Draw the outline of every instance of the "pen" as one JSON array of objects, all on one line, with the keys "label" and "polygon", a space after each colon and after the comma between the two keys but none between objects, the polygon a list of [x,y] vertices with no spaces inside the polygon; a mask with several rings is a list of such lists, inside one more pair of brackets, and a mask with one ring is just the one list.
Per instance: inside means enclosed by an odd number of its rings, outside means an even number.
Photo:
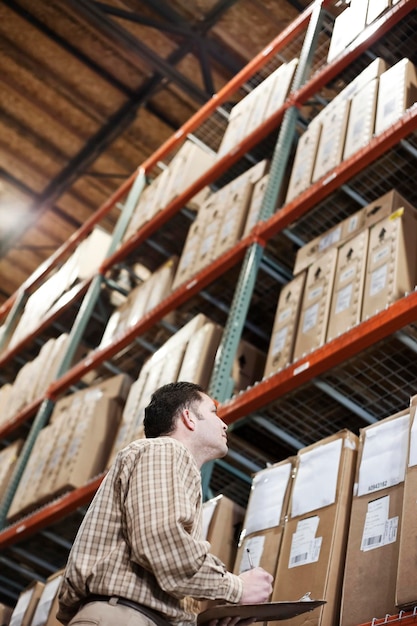
[{"label": "pen", "polygon": [[249,548],[246,548],[246,550],[248,557],[249,565],[252,570],[254,567],[254,566],[251,555]]}]

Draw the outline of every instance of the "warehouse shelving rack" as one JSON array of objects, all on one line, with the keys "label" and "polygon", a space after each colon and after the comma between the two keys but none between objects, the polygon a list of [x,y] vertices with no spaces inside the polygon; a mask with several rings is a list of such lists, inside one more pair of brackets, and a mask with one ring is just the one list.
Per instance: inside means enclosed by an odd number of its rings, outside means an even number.
[{"label": "warehouse shelving rack", "polygon": [[[86,359],[72,367],[50,386],[47,393],[48,400],[54,401],[83,375],[113,357],[152,327],[168,313],[182,304],[244,259],[247,250],[254,245],[266,249],[272,240],[295,222],[306,216],[340,187],[417,130],[417,112],[415,106],[398,123],[378,137],[374,138],[368,146],[340,165],[327,176],[263,222],[259,222],[250,235],[174,292],[115,343],[102,350],[97,350]],[[253,415],[253,421],[263,426],[262,418],[255,413],[311,382],[318,376],[329,371],[414,322],[417,318],[417,293],[412,293],[330,343],[325,345],[277,374],[260,382],[233,399],[223,398],[219,413],[231,425],[244,416]],[[101,277],[115,264],[127,256],[171,218],[200,189],[216,180],[226,169],[236,162],[280,123],[286,111],[293,107],[300,108],[321,88],[332,80],[370,45],[416,8],[417,4],[414,0],[401,0],[374,25],[370,36],[353,44],[334,62],[324,66],[303,87],[292,93],[282,109],[270,120],[240,144],[238,150],[220,160],[198,181],[103,263],[99,273]],[[81,489],[68,494],[10,527],[0,532],[0,547],[6,548],[48,526],[89,502],[101,480],[101,475]],[[189,133],[239,86],[261,67],[265,61],[305,28],[313,12],[309,10],[276,40],[275,46],[262,53],[228,87],[224,93],[204,107],[198,116],[185,126],[142,167],[142,172],[148,172]],[[23,291],[27,293],[39,283],[47,273],[93,226],[114,204],[124,198],[136,179],[136,172],[99,211],[94,218],[33,277],[27,281],[20,294],[13,297],[1,308],[0,313],[15,315],[24,300]],[[35,414],[43,399],[38,399],[0,430],[2,439]],[[15,353],[0,356],[4,363],[13,358]]]}]

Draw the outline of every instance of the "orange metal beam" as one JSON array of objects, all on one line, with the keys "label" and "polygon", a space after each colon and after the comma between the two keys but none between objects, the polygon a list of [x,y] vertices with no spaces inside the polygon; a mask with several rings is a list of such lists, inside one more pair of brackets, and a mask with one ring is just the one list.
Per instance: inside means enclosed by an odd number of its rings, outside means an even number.
[{"label": "orange metal beam", "polygon": [[86,373],[106,360],[118,353],[135,339],[154,325],[168,313],[188,300],[206,286],[243,259],[246,249],[253,241],[253,237],[247,237],[222,255],[173,292],[120,337],[110,345],[93,353],[70,369],[58,380],[52,383],[48,389],[47,396],[53,399],[82,377]]},{"label": "orange metal beam", "polygon": [[398,614],[392,615],[388,615],[382,618],[374,618],[371,622],[367,622],[360,625],[361,626],[384,626],[385,624],[393,626],[394,624],[398,624],[401,626],[411,626],[417,623],[417,612],[416,608],[412,611],[402,611]]},{"label": "orange metal beam", "polygon": [[230,424],[272,402],[333,367],[354,356],[400,329],[415,321],[417,317],[417,292],[413,292],[394,303],[385,310],[380,312],[347,332],[291,365],[282,371],[262,381],[249,390],[219,407],[219,415],[226,423]]},{"label": "orange metal beam", "polygon": [[4,438],[12,432],[16,430],[19,426],[35,415],[43,400],[43,398],[38,398],[30,403],[16,415],[11,419],[5,422],[0,425],[0,439]]},{"label": "orange metal beam", "polygon": [[18,343],[0,355],[0,367],[4,366],[7,363],[13,358],[37,336],[51,324],[67,309],[81,297],[86,291],[91,281],[91,278],[80,283],[75,287],[73,288],[51,308],[46,317],[44,317],[38,327],[27,335]]},{"label": "orange metal beam", "polygon": [[104,478],[104,473],[86,485],[67,494],[57,499],[51,503],[0,532],[0,549],[14,544],[61,519],[74,511],[78,508],[90,502],[96,491]]}]

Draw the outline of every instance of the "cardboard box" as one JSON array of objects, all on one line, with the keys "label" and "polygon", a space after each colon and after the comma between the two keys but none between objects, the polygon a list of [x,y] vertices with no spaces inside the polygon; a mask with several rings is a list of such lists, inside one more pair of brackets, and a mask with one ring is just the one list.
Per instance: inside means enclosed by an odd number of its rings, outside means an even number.
[{"label": "cardboard box", "polygon": [[415,583],[417,571],[417,551],[415,522],[417,510],[417,407],[412,401],[410,413],[411,428],[404,484],[404,492],[401,527],[400,531],[398,565],[396,584],[395,605],[402,608],[411,608],[417,604],[417,591]]},{"label": "cardboard box", "polygon": [[367,145],[373,136],[378,89],[378,79],[373,79],[362,88],[353,98],[351,104],[345,143],[343,155],[343,159],[346,159],[359,150]]},{"label": "cardboard box", "polygon": [[24,442],[21,438],[0,451],[0,501],[1,501],[7,489],[15,467],[16,462]]},{"label": "cardboard box", "polygon": [[391,215],[373,226],[370,230],[369,247],[363,303],[362,316],[363,320],[368,318],[414,289],[417,281],[417,262],[416,258],[417,242],[417,211],[400,208]]},{"label": "cardboard box", "polygon": [[[202,512],[203,524],[203,539],[209,541],[210,545],[210,552],[224,563],[229,572],[232,569],[236,554],[238,538],[244,514],[244,509],[221,494],[204,503]],[[217,604],[217,601],[204,600],[199,602],[199,613]]]},{"label": "cardboard box", "polygon": [[104,470],[121,418],[121,407],[116,401],[102,396],[97,401],[85,402],[83,410],[82,419],[77,420],[72,431],[72,435],[61,459],[60,465],[51,485],[50,493],[56,495],[71,489],[76,489],[86,484],[88,480],[96,476]]},{"label": "cardboard box", "polygon": [[281,370],[292,362],[294,345],[300,313],[306,277],[306,272],[302,272],[281,289],[274,321],[264,374],[264,378]]},{"label": "cardboard box", "polygon": [[343,13],[336,17],[329,49],[327,60],[329,62],[336,58],[340,53],[344,52],[345,48],[362,32],[366,25],[367,5],[367,1],[361,0],[351,0],[349,7],[345,9]]},{"label": "cardboard box", "polygon": [[337,224],[325,232],[303,246],[297,252],[293,270],[293,274],[296,275],[304,270],[319,259],[325,252],[334,247],[339,246],[349,240],[364,228],[366,216],[364,209],[361,209]]},{"label": "cardboard box", "polygon": [[334,24],[327,57],[327,62],[331,62],[344,51],[347,46],[353,39],[350,34],[352,17],[350,7],[346,7],[344,11],[335,18]]},{"label": "cardboard box", "polygon": [[303,191],[308,188],[311,182],[313,170],[315,164],[322,127],[321,118],[314,118],[300,137],[298,141],[296,152],[291,172],[289,184],[285,201],[288,203],[296,197]]},{"label": "cardboard box", "polygon": [[178,380],[189,381],[201,385],[203,389],[207,389],[209,384],[213,368],[218,347],[222,337],[223,329],[221,326],[212,322],[207,322],[204,326],[199,329],[195,333],[189,340],[187,346],[178,376]]},{"label": "cardboard box", "polygon": [[139,198],[123,237],[123,242],[124,242],[131,238],[143,225],[149,221],[149,206],[151,202],[154,191],[151,184],[143,188],[143,190]]},{"label": "cardboard box", "polygon": [[232,368],[232,376],[234,383],[234,393],[244,390],[251,386],[257,381],[261,380],[264,371],[266,355],[256,347],[244,340],[240,340]]},{"label": "cardboard box", "polygon": [[242,237],[243,238],[247,237],[260,218],[260,214],[268,182],[269,174],[265,174],[260,180],[256,182],[253,188],[250,204],[248,212]]},{"label": "cardboard box", "polygon": [[210,552],[219,558],[225,565],[228,571],[232,570],[236,555],[238,540],[244,516],[244,509],[239,505],[230,499],[221,494],[220,495],[207,501],[203,505],[203,538],[211,544]]},{"label": "cardboard box", "polygon": [[344,562],[349,524],[353,482],[357,458],[358,438],[347,429],[298,451],[296,459],[296,470],[288,512],[288,519],[285,525],[272,596],[272,601],[297,600],[310,591],[312,599],[327,599],[326,604],[305,615],[301,615],[283,623],[289,625],[334,626],[338,621]]},{"label": "cardboard box", "polygon": [[369,231],[366,229],[338,249],[338,254],[329,320],[326,341],[331,340],[355,326],[361,321],[362,304],[366,267]]},{"label": "cardboard box", "polygon": [[105,231],[99,227],[95,227],[91,232],[86,239],[81,242],[78,249],[76,272],[79,280],[83,280],[89,278],[95,274],[106,257],[112,239],[112,235]]},{"label": "cardboard box", "polygon": [[404,58],[386,71],[380,77],[379,82],[378,99],[375,126],[375,133],[379,134],[400,119],[404,113],[417,100],[417,73],[416,68],[410,60]]},{"label": "cardboard box", "polygon": [[370,203],[364,208],[365,218],[364,227],[369,228],[383,219],[395,213],[399,209],[403,208],[409,211],[415,210],[414,206],[410,204],[407,200],[394,189],[393,189],[376,200]]},{"label": "cardboard box", "polygon": [[230,113],[228,124],[217,153],[217,159],[218,159],[224,156],[239,144],[246,134],[246,126],[251,116],[252,108],[255,104],[256,100],[256,94],[253,96],[254,91],[252,91],[235,105],[232,109]]},{"label": "cardboard box", "polygon": [[110,467],[114,460],[116,455],[119,451],[133,440],[133,429],[137,426],[136,419],[140,415],[139,408],[141,402],[143,390],[145,386],[148,369],[145,365],[140,372],[137,380],[131,385],[127,399],[124,406],[120,425],[119,425],[109,457],[106,463],[106,469]]},{"label": "cardboard box", "polygon": [[204,233],[205,225],[202,220],[196,219],[191,225],[185,242],[172,285],[172,290],[174,290],[191,277],[195,272],[195,261],[200,248],[201,243]]},{"label": "cardboard box", "polygon": [[355,486],[351,515],[344,575],[340,625],[345,626],[353,626],[399,612],[395,605],[395,596],[405,472],[409,435],[409,408],[361,430]]},{"label": "cardboard box", "polygon": [[294,459],[284,460],[254,474],[252,481],[251,489],[233,571],[237,575],[249,569],[253,566],[261,566],[274,577],[280,551],[282,535],[286,517],[293,478]]},{"label": "cardboard box", "polygon": [[34,613],[30,626],[60,626],[61,623],[55,618],[58,608],[58,593],[61,582],[63,578],[63,569],[48,578],[43,589]]},{"label": "cardboard box", "polygon": [[327,327],[334,281],[337,257],[337,250],[332,248],[309,267],[306,281],[294,349],[293,362],[299,358],[324,344],[327,332]]},{"label": "cardboard box", "polygon": [[367,12],[366,23],[369,24],[375,20],[385,11],[390,7],[390,0],[368,0],[368,7]]},{"label": "cardboard box", "polygon": [[[178,262],[178,258],[174,256],[169,259],[152,274],[149,280],[150,282],[150,288],[147,297],[144,312],[146,314],[163,301],[170,293]],[[136,324],[140,318],[136,315],[129,318],[129,326]]]},{"label": "cardboard box", "polygon": [[215,243],[215,248],[213,258],[216,258],[230,248],[240,239],[246,220],[249,208],[253,187],[247,176],[243,184],[234,188],[230,185],[230,192],[225,210],[222,215],[219,215],[220,225]]},{"label": "cardboard box", "polygon": [[336,97],[333,101],[336,99],[348,99],[350,100],[362,90],[367,84],[380,76],[388,67],[385,61],[381,58],[377,57],[359,74],[349,83],[346,86]]},{"label": "cardboard box", "polygon": [[269,98],[265,113],[265,119],[270,117],[282,107],[289,93],[298,62],[298,58],[294,58],[289,62],[278,67],[273,73],[274,81],[272,89]]},{"label": "cardboard box", "polygon": [[339,101],[329,104],[321,118],[322,122],[322,128],[313,171],[312,181],[316,182],[331,170],[341,163],[343,153],[350,105],[350,100],[337,100]]},{"label": "cardboard box", "polygon": [[7,517],[8,521],[12,522],[24,514],[34,509],[38,501],[38,493],[39,487],[44,479],[44,470],[53,451],[55,439],[55,430],[52,424],[43,428],[39,433],[29,458],[8,512]]},{"label": "cardboard box", "polygon": [[271,93],[274,88],[275,78],[274,71],[258,85],[253,92],[253,101],[249,117],[246,126],[246,135],[248,135],[255,130],[265,121],[267,108]]},{"label": "cardboard box", "polygon": [[30,626],[31,622],[33,616],[38,602],[44,587],[43,583],[39,581],[32,583],[24,590],[20,594],[16,605],[14,608],[10,621],[10,626]]},{"label": "cardboard box", "polygon": [[[206,217],[204,227],[200,241],[200,245],[194,260],[194,269],[193,273],[196,273],[209,265],[216,257],[216,253],[217,243],[221,227],[223,216],[223,211],[216,201],[217,194],[215,194],[210,204],[210,217]],[[205,205],[206,210],[208,210],[209,206]]]},{"label": "cardboard box", "polygon": [[[177,153],[168,168],[169,172],[169,176],[166,187],[163,192],[160,200],[161,208],[165,208],[173,199],[179,195],[189,187],[207,171],[215,163],[216,155],[190,140],[186,140]],[[198,192],[187,204],[187,206],[198,207],[206,198],[210,190],[206,187]]]}]

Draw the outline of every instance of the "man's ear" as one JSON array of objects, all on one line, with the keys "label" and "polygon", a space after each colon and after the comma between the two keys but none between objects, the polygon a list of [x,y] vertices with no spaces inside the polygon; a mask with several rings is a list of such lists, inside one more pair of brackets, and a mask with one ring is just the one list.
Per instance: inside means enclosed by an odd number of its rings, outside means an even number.
[{"label": "man's ear", "polygon": [[184,424],[188,430],[190,430],[194,431],[195,429],[195,419],[190,413],[188,409],[184,409],[181,414],[181,418]]}]

